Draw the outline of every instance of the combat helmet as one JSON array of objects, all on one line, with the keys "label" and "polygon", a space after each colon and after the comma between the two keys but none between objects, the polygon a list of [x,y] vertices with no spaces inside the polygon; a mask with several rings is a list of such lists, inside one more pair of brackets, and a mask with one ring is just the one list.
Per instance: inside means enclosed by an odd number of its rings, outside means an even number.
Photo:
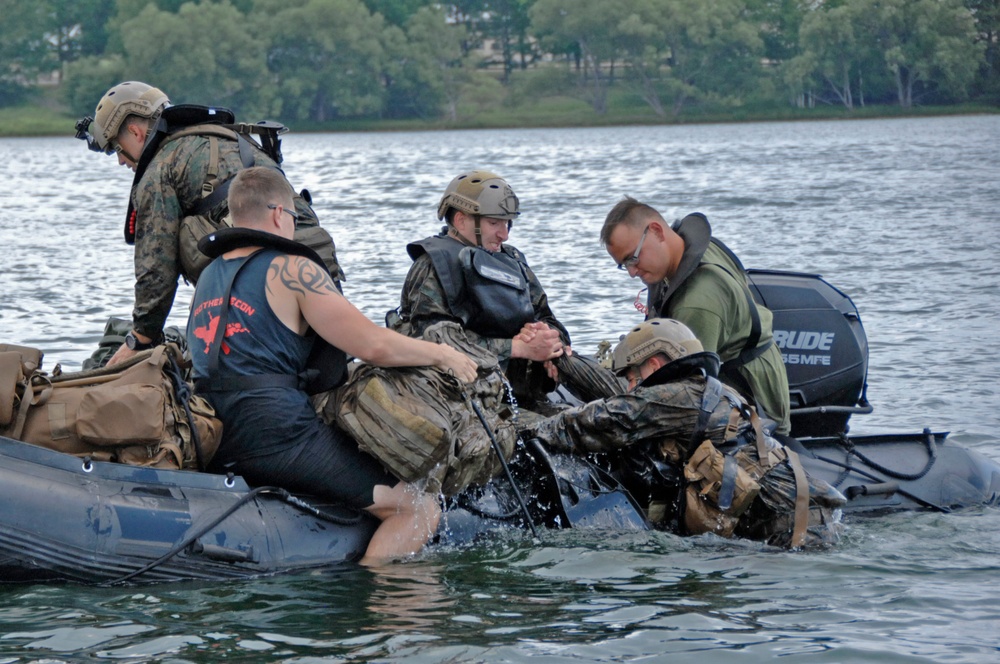
[{"label": "combat helmet", "polygon": [[642,322],[625,335],[613,351],[613,372],[621,377],[631,367],[638,367],[651,357],[659,353],[666,355],[670,362],[698,354],[704,354],[704,348],[693,332],[685,325],[677,320],[666,318],[657,318]]},{"label": "combat helmet", "polygon": [[96,126],[94,140],[99,148],[108,154],[112,152],[111,141],[117,136],[124,121],[130,114],[145,118],[152,118],[158,115],[163,108],[169,104],[169,98],[159,89],[138,81],[127,81],[112,87],[101,99],[96,107],[93,121]]},{"label": "combat helmet", "polygon": [[519,201],[511,188],[503,178],[491,172],[482,170],[474,170],[455,177],[448,185],[438,206],[438,218],[443,220],[449,208],[454,208],[469,214],[502,219],[511,220],[519,215]]}]

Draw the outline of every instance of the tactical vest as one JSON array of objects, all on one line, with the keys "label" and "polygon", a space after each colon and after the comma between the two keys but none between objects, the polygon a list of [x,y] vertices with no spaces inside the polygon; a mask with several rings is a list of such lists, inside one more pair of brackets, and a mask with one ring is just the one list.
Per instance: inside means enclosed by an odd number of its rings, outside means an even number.
[{"label": "tactical vest", "polygon": [[[212,138],[209,172],[203,185],[202,199],[193,209],[180,211],[185,215],[202,214],[209,211],[226,198],[228,186],[221,187],[218,178],[218,138],[239,142],[241,161],[245,169],[255,164],[254,149],[262,150],[278,164],[282,161],[279,134],[287,130],[283,125],[271,122],[263,122],[256,124],[236,123],[234,114],[229,109],[190,105],[178,105],[165,108],[148,136],[136,166],[132,187],[133,193],[156,154],[169,142],[185,136],[204,135]],[[135,244],[135,219],[134,196],[130,196],[124,232],[126,244]],[[254,133],[262,138],[259,144],[253,137]]]},{"label": "tactical vest", "polygon": [[491,252],[479,247],[468,246],[444,234],[409,244],[406,251],[414,261],[425,253],[429,256],[446,295],[448,307],[455,316],[461,320],[464,327],[482,336],[508,338],[515,336],[525,324],[534,320],[535,314],[531,299],[526,261],[521,253],[513,247],[503,246],[500,252]]},{"label": "tactical vest", "polygon": [[[201,186],[201,198],[189,209],[180,210],[182,217],[178,234],[178,256],[182,275],[193,284],[211,260],[198,251],[197,246],[200,239],[212,231],[231,225],[225,203],[232,178],[221,180],[219,176],[219,140],[238,143],[241,164],[244,169],[256,165],[256,155],[260,150],[280,166],[283,159],[279,135],[288,129],[276,122],[238,123],[229,109],[189,105],[179,105],[166,108],[151,131],[137,165],[124,230],[126,244],[134,244],[137,219],[134,204],[134,192],[155,155],[172,141],[191,136],[208,137],[210,150],[208,170]],[[306,244],[320,255],[323,264],[338,284],[344,277],[337,261],[333,239],[326,230],[319,226],[311,209],[311,196],[306,189],[294,196],[300,213],[307,209],[305,223],[296,224],[296,241]]]},{"label": "tactical vest", "polygon": [[[676,528],[683,534],[698,534],[712,532],[725,537],[733,536],[740,518],[757,497],[760,490],[759,480],[778,464],[787,461],[794,475],[794,518],[791,546],[800,546],[805,541],[809,504],[809,489],[807,476],[795,452],[764,435],[759,417],[737,394],[711,375],[713,368],[709,368],[694,430],[687,440],[668,439],[651,445],[631,448],[623,456],[623,470],[632,491],[637,491],[647,501],[647,516],[654,525],[671,513],[677,516]],[[661,368],[642,383],[650,386],[693,375],[715,353],[703,353],[677,360]],[[714,444],[705,433],[722,425],[722,420],[726,425],[721,444]]]},{"label": "tactical vest", "polygon": [[[209,346],[209,376],[195,382],[198,393],[211,392],[239,391],[265,387],[292,387],[302,389],[310,395],[334,389],[344,383],[347,378],[347,356],[343,351],[328,343],[317,334],[304,371],[298,375],[269,375],[237,376],[222,378],[217,375],[219,354],[227,325],[231,288],[241,271],[237,270],[232,276],[222,296],[222,301],[227,304],[221,308],[214,339]],[[216,259],[225,253],[237,248],[253,246],[275,249],[287,254],[303,256],[324,267],[322,259],[307,246],[266,232],[241,228],[226,228],[208,235],[199,242],[199,249],[206,255]],[[241,269],[250,263],[259,253],[250,256]]]}]

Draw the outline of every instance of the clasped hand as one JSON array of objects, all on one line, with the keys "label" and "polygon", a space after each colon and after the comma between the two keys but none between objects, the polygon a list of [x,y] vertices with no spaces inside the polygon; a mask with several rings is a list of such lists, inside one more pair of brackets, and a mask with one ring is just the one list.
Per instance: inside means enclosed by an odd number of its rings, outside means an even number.
[{"label": "clasped hand", "polygon": [[543,362],[548,376],[554,380],[558,380],[558,371],[554,364],[551,360],[564,354],[568,356],[572,354],[571,346],[564,346],[559,331],[541,322],[530,322],[525,325],[512,340],[512,357],[528,359]]}]

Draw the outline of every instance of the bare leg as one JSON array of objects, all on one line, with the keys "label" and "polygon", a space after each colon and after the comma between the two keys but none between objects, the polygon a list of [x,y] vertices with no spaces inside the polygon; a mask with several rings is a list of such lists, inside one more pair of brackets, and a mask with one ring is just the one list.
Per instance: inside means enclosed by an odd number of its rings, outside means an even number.
[{"label": "bare leg", "polygon": [[383,563],[388,559],[408,556],[418,552],[436,531],[441,515],[440,507],[435,496],[424,493],[410,484],[401,482],[392,487],[377,485],[374,489],[374,504],[365,509],[383,521],[371,539],[362,563],[369,565]]}]

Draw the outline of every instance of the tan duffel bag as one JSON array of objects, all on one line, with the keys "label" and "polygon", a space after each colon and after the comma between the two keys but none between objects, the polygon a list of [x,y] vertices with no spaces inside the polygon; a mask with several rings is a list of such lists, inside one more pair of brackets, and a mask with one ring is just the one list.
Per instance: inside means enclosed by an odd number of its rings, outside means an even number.
[{"label": "tan duffel bag", "polygon": [[70,373],[55,372],[50,376],[35,368],[26,372],[27,365],[15,366],[14,356],[24,354],[16,350],[0,350],[0,434],[62,452],[101,460],[172,469],[204,469],[221,440],[222,426],[208,402],[192,393],[180,372],[180,351],[171,343],[141,353],[113,367]]}]

